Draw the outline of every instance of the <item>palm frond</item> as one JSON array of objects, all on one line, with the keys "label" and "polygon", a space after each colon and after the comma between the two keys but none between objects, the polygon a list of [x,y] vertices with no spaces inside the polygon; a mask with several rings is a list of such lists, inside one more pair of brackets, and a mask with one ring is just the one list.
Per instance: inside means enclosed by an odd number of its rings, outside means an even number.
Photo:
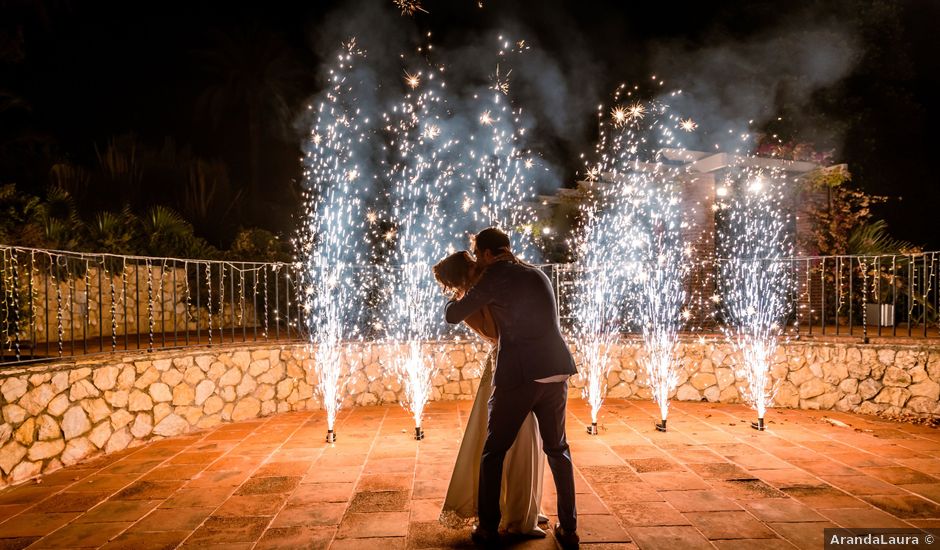
[{"label": "palm frond", "polygon": [[910,242],[892,237],[887,231],[887,222],[879,219],[861,225],[852,232],[848,240],[848,253],[858,255],[878,255],[910,253],[920,249]]}]

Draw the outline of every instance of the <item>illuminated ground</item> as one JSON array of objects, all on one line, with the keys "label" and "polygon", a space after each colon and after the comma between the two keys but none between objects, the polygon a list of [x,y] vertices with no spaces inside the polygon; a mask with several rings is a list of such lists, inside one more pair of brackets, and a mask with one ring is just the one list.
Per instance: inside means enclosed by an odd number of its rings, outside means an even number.
[{"label": "illuminated ground", "polygon": [[[413,424],[401,408],[392,406],[351,409],[342,413],[336,446],[326,447],[322,412],[294,413],[234,424],[133,449],[51,474],[40,481],[0,492],[0,548],[85,547],[124,548],[366,548],[374,550],[468,546],[468,531],[448,531],[436,523],[470,402],[432,403],[425,421],[427,438],[419,443],[412,439]],[[671,411],[668,434],[654,432],[651,403],[613,399],[605,405],[600,436],[586,435],[584,403],[570,401],[569,432],[576,467],[581,536],[586,548],[719,548],[822,548],[823,527],[940,527],[940,432],[934,429],[845,414],[786,410],[769,412],[769,431],[760,434],[747,427],[753,413],[743,407],[676,402]],[[509,541],[519,548],[554,548],[552,539]],[[554,495],[551,480],[546,478],[544,512],[554,514]],[[835,425],[825,419],[841,421],[849,427]]]}]

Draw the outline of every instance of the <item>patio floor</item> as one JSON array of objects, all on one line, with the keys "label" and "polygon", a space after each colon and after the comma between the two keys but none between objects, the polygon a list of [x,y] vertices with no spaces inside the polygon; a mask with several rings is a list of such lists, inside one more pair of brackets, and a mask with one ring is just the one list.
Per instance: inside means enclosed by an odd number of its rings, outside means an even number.
[{"label": "patio floor", "polygon": [[[326,446],[323,412],[291,413],[235,424],[154,443],[60,470],[35,481],[0,492],[0,548],[258,548],[365,548],[372,549],[469,547],[468,530],[446,530],[436,523],[470,402],[437,402],[429,405],[424,422],[427,438],[419,443],[412,439],[413,424],[406,412],[397,406],[357,408],[341,412],[336,445]],[[651,402],[610,399],[604,404],[599,437],[586,434],[587,408],[581,400],[569,401],[569,434],[576,471],[580,532],[584,548],[816,548],[822,548],[824,527],[940,527],[940,431],[927,427],[887,422],[875,418],[829,412],[773,410],[768,413],[768,431],[760,433],[748,428],[754,414],[746,407],[675,402],[671,408],[668,434],[653,430],[656,410]],[[554,490],[546,467],[543,511],[554,518]],[[515,548],[555,548],[550,538],[508,541]]]}]

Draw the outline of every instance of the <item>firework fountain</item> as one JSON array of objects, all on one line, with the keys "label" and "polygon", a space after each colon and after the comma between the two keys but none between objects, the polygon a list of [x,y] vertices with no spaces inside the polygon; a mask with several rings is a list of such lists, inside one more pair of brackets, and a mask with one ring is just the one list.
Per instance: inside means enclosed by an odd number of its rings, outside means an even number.
[{"label": "firework fountain", "polygon": [[390,288],[389,299],[385,312],[389,348],[393,350],[390,367],[403,386],[405,399],[401,404],[412,413],[415,423],[415,440],[424,439],[422,420],[424,408],[431,396],[431,383],[436,369],[425,348],[432,336],[440,334],[440,292],[432,277],[431,266],[442,257],[447,246],[453,247],[454,236],[447,234],[441,201],[449,195],[455,169],[453,163],[458,160],[452,155],[459,141],[441,136],[445,82],[432,71],[427,76],[427,91],[419,92],[420,74],[406,74],[406,83],[412,90],[390,113],[383,115],[386,130],[392,138],[389,143],[393,156],[387,178],[390,185],[391,215],[395,227],[388,239],[396,241],[391,263],[386,270]]},{"label": "firework fountain", "polygon": [[[497,69],[489,88],[465,95],[449,94],[443,78],[444,67],[430,62],[430,46],[417,50],[425,57],[426,71],[404,70],[405,93],[397,98],[386,96],[393,86],[379,86],[371,72],[365,77],[355,69],[365,55],[350,39],[330,76],[332,86],[319,106],[305,163],[309,194],[306,225],[300,245],[305,269],[304,292],[311,348],[318,377],[318,390],[327,411],[330,438],[336,437],[332,427],[349,375],[342,367],[344,343],[361,336],[361,325],[383,331],[383,345],[390,353],[385,367],[396,376],[403,390],[402,404],[415,418],[415,438],[423,438],[422,415],[431,394],[431,382],[437,370],[428,347],[448,331],[440,316],[443,297],[431,273],[431,265],[464,241],[466,232],[487,223],[510,229],[524,225],[531,188],[526,172],[536,163],[522,146],[521,111],[510,106],[508,74]],[[365,95],[369,105],[388,105],[387,112],[370,115],[359,108]],[[511,53],[509,43],[500,38],[502,61]],[[375,323],[364,314],[377,306],[381,310]]]},{"label": "firework fountain", "polygon": [[676,351],[679,329],[692,316],[684,306],[687,300],[685,285],[691,262],[691,250],[683,233],[687,227],[680,202],[682,171],[665,162],[664,151],[680,148],[675,130],[694,131],[695,123],[670,113],[668,105],[660,101],[620,103],[634,94],[622,85],[614,95],[615,105],[608,120],[602,106],[599,110],[600,137],[596,151],[598,162],[588,168],[589,184],[600,179],[602,201],[593,202],[588,210],[587,220],[577,241],[580,274],[576,283],[575,330],[583,359],[580,375],[585,382],[584,396],[592,407],[592,424],[587,431],[596,433],[597,412],[602,402],[611,360],[609,351],[619,335],[620,319],[625,318],[642,331],[645,355],[640,359],[647,373],[653,399],[659,406],[662,417],[656,428],[665,432],[669,397],[677,385]]},{"label": "firework fountain", "polygon": [[640,360],[646,368],[653,399],[659,407],[661,421],[655,425],[658,431],[666,431],[669,397],[678,385],[677,352],[679,330],[691,317],[690,311],[684,308],[687,299],[686,282],[691,263],[691,247],[687,245],[683,232],[685,225],[680,208],[678,175],[671,169],[659,165],[643,175],[654,185],[642,185],[641,210],[637,226],[642,230],[637,253],[641,271],[637,273],[638,299],[635,309],[644,340],[645,356]]},{"label": "firework fountain", "polygon": [[[390,365],[404,389],[403,404],[415,419],[415,439],[423,439],[422,414],[431,392],[431,382],[437,370],[428,353],[428,342],[445,332],[440,315],[440,291],[432,275],[431,266],[463,240],[462,228],[479,227],[480,222],[510,228],[524,222],[524,192],[530,190],[524,171],[531,166],[519,144],[524,131],[517,129],[522,114],[512,109],[508,100],[508,80],[497,72],[493,85],[487,91],[475,93],[467,102],[449,102],[442,67],[432,67],[424,73],[405,71],[405,83],[411,91],[383,118],[387,141],[386,147],[393,155],[387,175],[395,245],[388,271],[391,289],[385,315],[389,348],[395,349]],[[453,128],[474,128],[468,135],[461,135]]]},{"label": "firework fountain", "polygon": [[306,190],[306,220],[298,240],[299,259],[302,264],[302,304],[307,325],[310,365],[316,374],[317,392],[327,416],[327,442],[336,441],[335,419],[343,401],[343,391],[349,372],[344,372],[344,359],[347,342],[359,338],[366,287],[359,267],[368,263],[361,246],[368,231],[363,205],[370,193],[369,182],[365,180],[360,163],[367,154],[361,147],[369,140],[368,117],[364,116],[352,98],[356,86],[355,67],[363,55],[351,40],[339,56],[337,66],[329,72],[330,86],[323,102],[309,107],[317,114],[304,159]]},{"label": "firework fountain", "polygon": [[579,256],[575,282],[574,307],[575,324],[574,335],[582,360],[580,375],[584,381],[583,396],[591,406],[591,425],[587,427],[588,434],[597,435],[597,416],[606,394],[607,376],[615,359],[611,357],[611,350],[619,339],[621,332],[622,306],[626,288],[626,269],[614,259],[620,256],[612,252],[621,248],[626,241],[621,232],[628,224],[629,212],[614,203],[606,205],[611,209],[602,214],[599,204],[593,205],[586,213],[584,223],[576,238],[576,249]]},{"label": "firework fountain", "polygon": [[736,369],[737,378],[745,380],[745,385],[739,388],[741,395],[757,412],[757,420],[751,427],[763,431],[766,411],[772,404],[777,387],[770,374],[771,363],[784,329],[791,305],[790,294],[794,284],[785,258],[792,257],[791,217],[783,206],[788,195],[785,175],[776,171],[765,171],[743,166],[738,170],[733,170],[723,186],[722,194],[726,197],[719,203],[722,223],[718,227],[720,303],[725,320],[721,325],[727,339],[742,358]]}]

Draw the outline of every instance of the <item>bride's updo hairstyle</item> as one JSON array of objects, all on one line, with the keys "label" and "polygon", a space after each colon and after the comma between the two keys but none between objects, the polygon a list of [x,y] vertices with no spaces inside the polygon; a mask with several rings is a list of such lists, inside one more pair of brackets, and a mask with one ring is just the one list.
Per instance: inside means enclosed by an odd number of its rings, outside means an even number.
[{"label": "bride's updo hairstyle", "polygon": [[448,256],[433,266],[432,271],[437,281],[448,291],[467,290],[470,284],[475,264],[474,260],[467,251],[459,251]]}]

